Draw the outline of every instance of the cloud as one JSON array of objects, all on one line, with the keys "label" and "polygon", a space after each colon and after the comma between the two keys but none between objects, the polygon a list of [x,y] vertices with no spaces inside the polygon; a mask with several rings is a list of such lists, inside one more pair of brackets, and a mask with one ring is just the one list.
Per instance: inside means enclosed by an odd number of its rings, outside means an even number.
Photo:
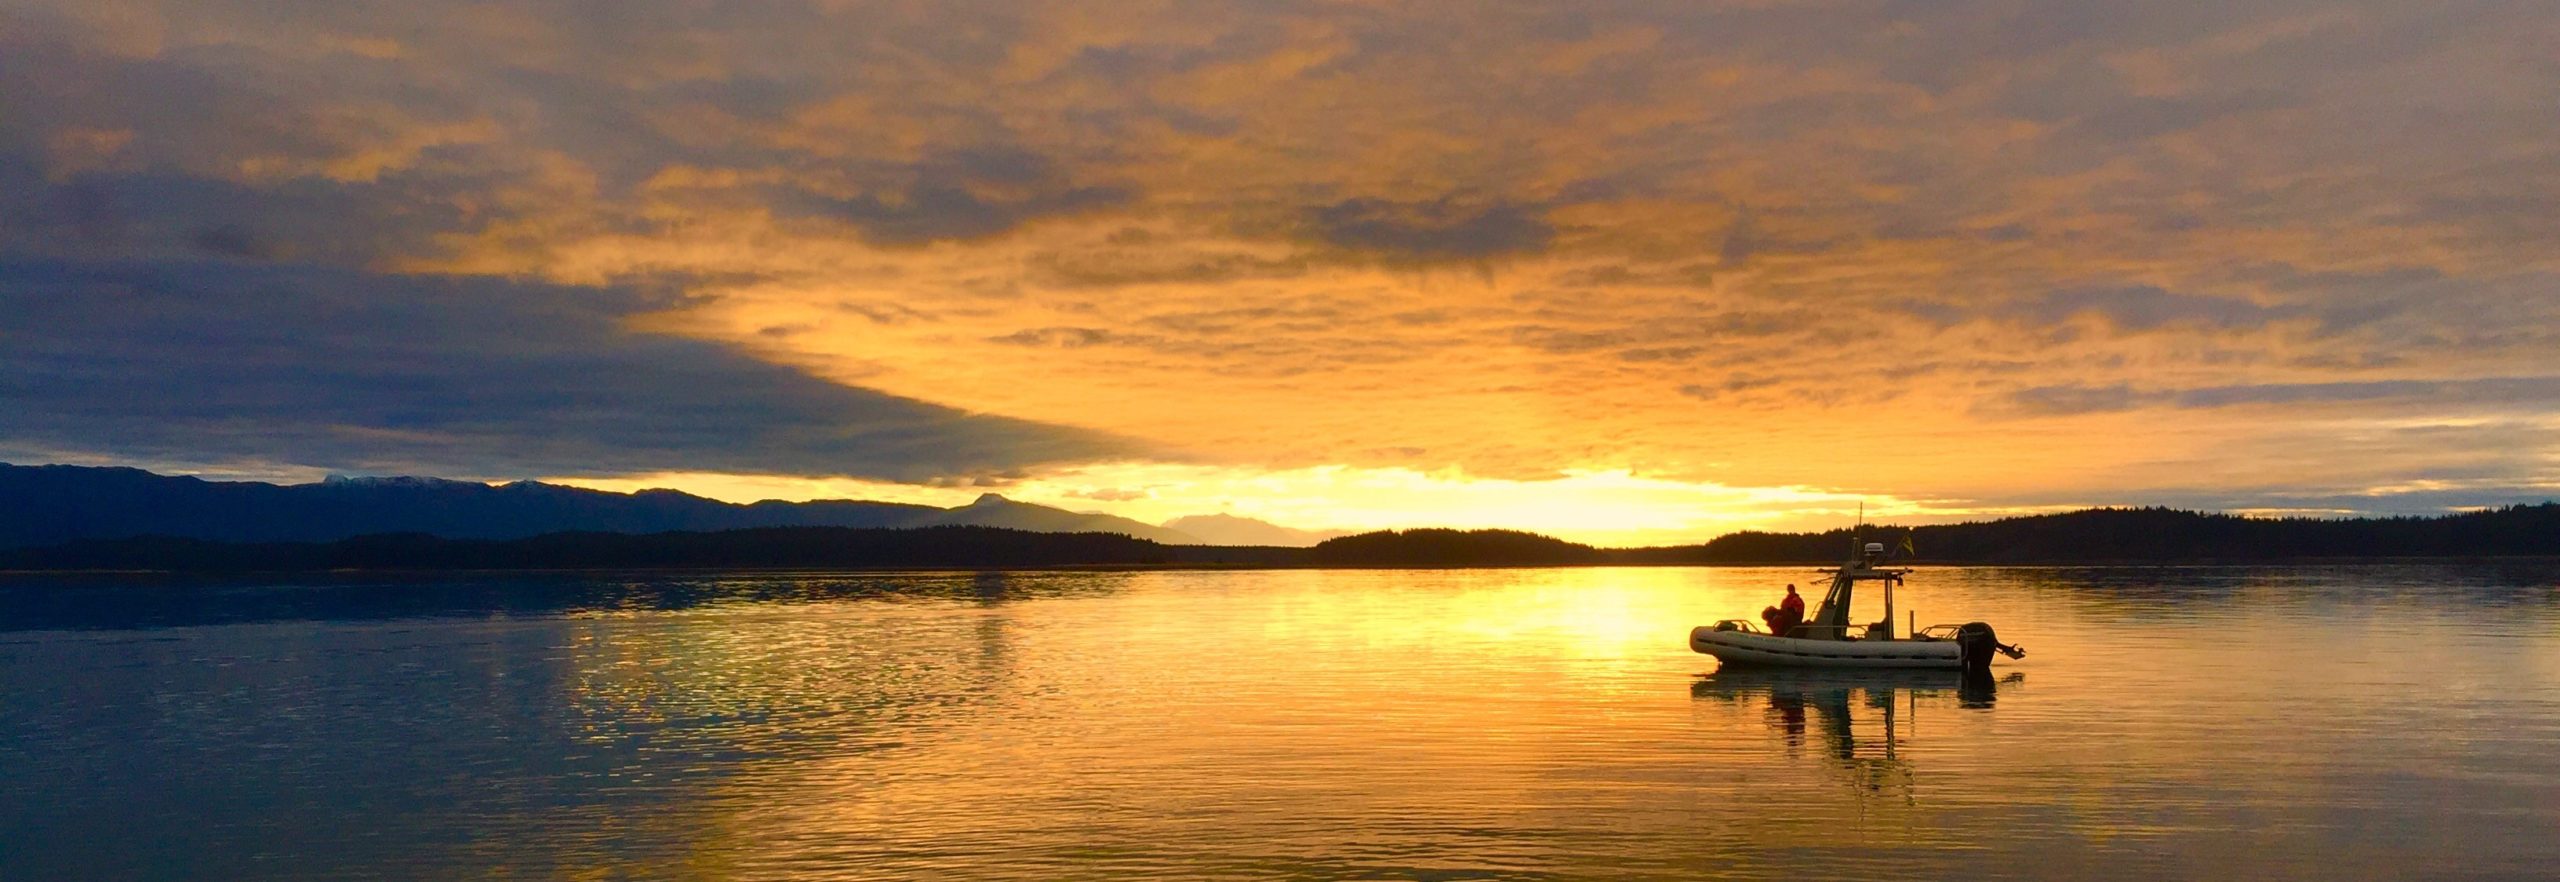
[{"label": "cloud", "polygon": [[485,178],[465,180],[425,172],[396,174],[375,181],[341,182],[315,177],[258,185],[210,177],[164,172],[109,173],[83,172],[54,181],[26,157],[0,152],[0,252],[100,259],[194,259],[208,256],[260,260],[289,259],[361,267],[395,254],[422,255],[440,251],[437,237],[460,225],[466,213],[442,194],[488,186]]},{"label": "cloud", "polygon": [[1752,255],[1763,247],[1755,217],[1745,206],[1737,214],[1730,228],[1726,231],[1718,250],[1718,256],[1724,266],[1737,266],[1747,261]]},{"label": "cloud", "polygon": [[1113,290],[1136,286],[1187,285],[1216,285],[1267,279],[1288,279],[1306,275],[1317,259],[1292,249],[1254,248],[1240,243],[1198,242],[1186,237],[1160,235],[1143,228],[1131,227],[1113,232],[1100,242],[1088,242],[1038,253],[1028,260],[1039,284],[1052,288]]},{"label": "cloud", "polygon": [[[1077,185],[1067,180],[1056,162],[1020,149],[963,149],[903,168],[848,170],[844,187],[860,191],[841,195],[806,188],[782,194],[778,202],[788,208],[852,223],[872,242],[889,245],[912,245],[936,241],[976,239],[1003,233],[1033,219],[1088,211],[1129,203],[1139,195],[1131,187],[1106,185]],[[895,182],[886,188],[865,189],[859,179],[880,178]]]},{"label": "cloud", "polygon": [[2099,386],[2068,384],[2033,387],[2010,393],[2007,403],[2018,411],[2038,415],[2074,414],[2128,410],[2136,407],[2168,400],[2170,396],[2152,392],[2138,391],[2127,383]]},{"label": "cloud", "polygon": [[990,338],[990,342],[1019,346],[1071,348],[1116,344],[1146,344],[1151,338],[1137,337],[1108,329],[1071,327],[1048,327],[1022,330],[1011,334]]},{"label": "cloud", "polygon": [[1557,232],[1528,206],[1508,203],[1469,205],[1450,198],[1408,204],[1361,197],[1312,208],[1308,220],[1317,238],[1329,244],[1358,251],[1379,253],[1402,259],[1429,260],[1470,260],[1531,252],[1545,247]]},{"label": "cloud", "polygon": [[119,263],[19,260],[0,264],[0,406],[10,413],[7,442],[157,461],[257,460],[345,470],[475,476],[606,475],[679,469],[925,481],[1137,453],[1141,446],[1100,433],[977,414],[828,382],[712,344],[626,330],[625,319],[671,302],[633,289],[575,288],[483,278],[433,278],[218,262]]},{"label": "cloud", "polygon": [[[0,260],[32,266],[362,284],[387,308],[416,297],[540,328],[500,298],[444,298],[424,275],[455,273],[462,289],[570,284],[622,304],[623,285],[666,285],[684,298],[580,318],[563,345],[695,344],[729,365],[854,379],[886,396],[1026,419],[1020,450],[1038,451],[1066,425],[1099,426],[1236,464],[1410,467],[1525,476],[1572,466],[1759,486],[1860,484],[1897,493],[1989,498],[2027,485],[2130,492],[2184,478],[2143,463],[2253,462],[2233,445],[2289,429],[2449,405],[2521,413],[2552,408],[2534,389],[2432,385],[2545,375],[2560,334],[2550,206],[2560,205],[2560,118],[2548,113],[2554,20],[2528,5],[1987,3],[1484,5],[1461,16],[1389,5],[1306,2],[1001,4],[494,2],[469,5],[39,0],[11,7],[0,46]],[[2390,461],[2414,474],[2459,455],[2411,446]],[[2019,415],[2046,417],[2036,450],[2014,450]],[[2353,454],[2308,440],[2286,449],[2306,462]],[[1038,452],[958,458],[1043,462]]]},{"label": "cloud", "polygon": [[981,238],[1005,232],[1034,217],[1072,212],[1125,202],[1131,197],[1127,190],[1103,187],[1079,188],[1009,200],[984,196],[961,187],[925,185],[886,195],[869,194],[839,198],[811,195],[798,202],[816,214],[843,220],[858,226],[870,241],[893,245],[916,244],[941,240]]},{"label": "cloud", "polygon": [[2560,376],[2526,376],[2437,381],[2395,380],[2356,382],[2242,384],[2182,389],[2141,389],[2125,383],[2100,386],[2065,384],[2026,388],[2009,394],[2006,402],[2020,412],[2042,415],[2077,414],[2155,407],[2201,409],[2252,406],[2383,404],[2396,408],[2436,411],[2475,406],[2542,408],[2560,408]]},{"label": "cloud", "polygon": [[2047,324],[2057,324],[2079,315],[2095,315],[2118,329],[2141,332],[2183,322],[2217,328],[2254,327],[2302,313],[2298,307],[2268,307],[2240,300],[2173,293],[2151,285],[2106,287],[2077,287],[2050,292],[2022,311],[2023,316]]}]

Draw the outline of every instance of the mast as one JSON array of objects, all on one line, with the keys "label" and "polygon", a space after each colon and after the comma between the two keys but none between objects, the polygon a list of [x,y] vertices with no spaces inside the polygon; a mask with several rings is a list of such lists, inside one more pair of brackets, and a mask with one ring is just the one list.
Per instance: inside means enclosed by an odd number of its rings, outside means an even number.
[{"label": "mast", "polygon": [[1904,571],[1880,568],[1875,565],[1883,553],[1881,543],[1863,543],[1863,500],[1860,501],[1858,524],[1853,530],[1848,556],[1837,570],[1828,571],[1834,576],[1828,593],[1808,625],[1808,636],[1817,639],[1848,639],[1856,581],[1868,579],[1884,581],[1885,617],[1882,630],[1874,635],[1880,639],[1893,639],[1892,614],[1892,589]]}]

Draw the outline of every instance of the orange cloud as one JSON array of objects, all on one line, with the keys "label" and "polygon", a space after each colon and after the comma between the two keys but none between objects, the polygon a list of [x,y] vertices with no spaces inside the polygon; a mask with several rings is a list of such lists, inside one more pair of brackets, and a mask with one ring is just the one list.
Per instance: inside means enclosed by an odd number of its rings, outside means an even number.
[{"label": "orange cloud", "polygon": [[[2376,2],[2299,15],[2248,9],[2016,10],[1955,2],[1878,17],[1791,3],[1592,10],[1345,4],[1128,4],[973,9],[866,3],[626,10],[592,18],[498,2],[453,15],[355,3],[286,18],[254,4],[171,3],[109,23],[73,4],[31,13],[0,44],[1,173],[10,176],[0,256],[294,261],[415,274],[489,274],[678,293],[626,330],[703,341],[830,381],[972,412],[1145,440],[1164,466],[1230,475],[1455,474],[1521,500],[1586,499],[1592,474],[1672,482],[1707,495],[1742,487],[2015,505],[2177,499],[2237,486],[2262,503],[2433,485],[2525,494],[2559,476],[2552,443],[2510,433],[2514,456],[2432,446],[2410,425],[2540,426],[2560,405],[2544,382],[2560,316],[2549,217],[2560,216],[2560,138],[2536,64],[2560,30],[2547,16],[2489,9],[2442,15]],[[2310,389],[2502,390],[2495,394],[2307,395]],[[1441,520],[1507,507],[1451,490]],[[1327,504],[1402,524],[1374,505],[1337,494]],[[1351,493],[1293,478],[1292,492]],[[1110,499],[1132,511],[1175,497]]]}]

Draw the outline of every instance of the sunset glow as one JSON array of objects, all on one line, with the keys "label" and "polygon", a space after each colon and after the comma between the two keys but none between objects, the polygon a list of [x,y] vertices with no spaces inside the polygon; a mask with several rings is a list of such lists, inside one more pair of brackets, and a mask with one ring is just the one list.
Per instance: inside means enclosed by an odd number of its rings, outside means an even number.
[{"label": "sunset glow", "polygon": [[2114,5],[1490,4],[1468,9],[1397,3],[759,4],[272,4],[18,3],[0,23],[0,371],[2,460],[109,463],[234,476],[412,473],[688,491],[726,499],[847,497],[957,505],[982,492],[1153,522],[1221,511],[1306,529],[1511,526],[1612,545],[1693,541],[1733,529],[1829,527],[1855,514],[1925,521],[2117,503],[2270,513],[2432,512],[2560,495],[2560,115],[2550,113],[2560,18],[2530,7],[2359,3],[2170,9]]},{"label": "sunset glow", "polygon": [[[1859,514],[1907,521],[1943,521],[1980,513],[1979,509],[1793,488],[1739,488],[1636,477],[1626,472],[1576,473],[1537,482],[1407,470],[1324,467],[1283,471],[1124,463],[1068,468],[1006,484],[1007,498],[1081,511],[1107,511],[1153,523],[1193,514],[1225,513],[1315,530],[1433,527],[1525,529],[1603,545],[1670,545],[1742,529],[1830,529]],[[659,487],[683,487],[700,495],[737,502],[850,498],[950,506],[968,502],[981,489],[924,487],[876,482],[698,474],[651,474],[611,479],[564,479],[565,484],[623,492]]]}]

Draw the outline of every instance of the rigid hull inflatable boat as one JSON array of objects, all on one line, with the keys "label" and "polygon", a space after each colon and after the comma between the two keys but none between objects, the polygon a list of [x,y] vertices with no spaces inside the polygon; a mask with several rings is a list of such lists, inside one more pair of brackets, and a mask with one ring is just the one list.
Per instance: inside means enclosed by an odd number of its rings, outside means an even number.
[{"label": "rigid hull inflatable boat", "polygon": [[[2000,643],[1988,624],[1936,625],[1899,638],[1894,634],[1892,590],[1911,571],[1877,566],[1884,552],[1882,543],[1866,543],[1862,550],[1853,542],[1853,554],[1839,569],[1824,571],[1832,577],[1827,595],[1810,618],[1777,635],[1748,620],[1726,620],[1692,629],[1689,640],[1692,650],[1714,656],[1727,665],[1845,668],[1937,668],[1987,672],[1994,653],[2023,658],[2024,650]],[[1868,625],[1851,625],[1848,616],[1857,583],[1879,582],[1884,592],[1885,619]]]}]

